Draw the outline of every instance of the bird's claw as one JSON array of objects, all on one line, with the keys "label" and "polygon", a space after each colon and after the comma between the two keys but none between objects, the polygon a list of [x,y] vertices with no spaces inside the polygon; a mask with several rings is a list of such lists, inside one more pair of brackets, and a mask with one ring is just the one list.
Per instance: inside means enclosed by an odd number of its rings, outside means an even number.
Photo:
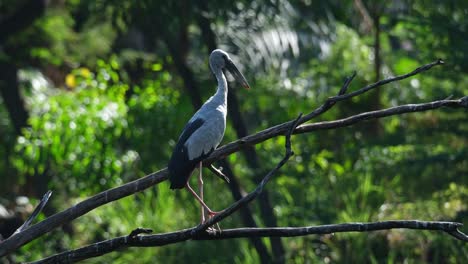
[{"label": "bird's claw", "polygon": [[[220,213],[220,212],[213,211],[209,210],[211,211],[206,212],[208,216],[208,218],[207,220],[203,219],[201,223],[201,225],[205,223],[210,219],[216,215]],[[216,228],[212,226],[211,226],[206,229],[208,231],[206,232],[211,232],[216,233],[216,231],[220,232],[221,233],[222,231],[219,225],[219,223],[216,223]]]},{"label": "bird's claw", "polygon": [[211,226],[206,229],[206,231],[210,233],[216,233],[217,229],[215,229],[215,228]]}]

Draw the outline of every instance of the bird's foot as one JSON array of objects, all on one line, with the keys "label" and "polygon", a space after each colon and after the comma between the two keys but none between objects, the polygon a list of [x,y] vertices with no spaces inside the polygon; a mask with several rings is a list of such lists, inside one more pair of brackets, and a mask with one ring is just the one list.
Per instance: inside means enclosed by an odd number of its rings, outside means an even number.
[{"label": "bird's foot", "polygon": [[208,211],[207,213],[209,217],[210,218],[211,218],[220,213],[222,212],[214,211],[210,211],[212,210]]},{"label": "bird's foot", "polygon": [[[216,224],[216,228],[215,226],[210,226],[205,228],[204,231],[208,233],[214,234],[219,233],[223,232],[222,231],[220,228],[219,224]],[[199,226],[201,226],[205,223],[200,223]]]},{"label": "bird's foot", "polygon": [[[216,215],[222,212],[223,211],[214,211],[210,210],[206,212],[208,217],[208,219],[207,220],[203,220],[201,224],[203,224],[210,219]],[[217,232],[215,231],[221,232],[221,227],[220,229],[219,223],[216,223],[216,228],[212,226],[208,227],[207,230],[209,232]]]},{"label": "bird's foot", "polygon": [[215,226],[211,226],[206,229],[207,232],[212,233],[217,233],[217,232],[221,233],[222,231],[219,225],[219,222],[218,224],[217,222]]}]

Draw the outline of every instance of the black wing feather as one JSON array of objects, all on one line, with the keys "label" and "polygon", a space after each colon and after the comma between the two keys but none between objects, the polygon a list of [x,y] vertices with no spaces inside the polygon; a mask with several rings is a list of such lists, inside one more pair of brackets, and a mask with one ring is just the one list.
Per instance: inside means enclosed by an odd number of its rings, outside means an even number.
[{"label": "black wing feather", "polygon": [[184,145],[191,135],[204,124],[205,120],[199,118],[189,123],[185,126],[181,135],[179,138],[168,165],[169,179],[171,184],[170,189],[179,189],[184,188],[186,184],[188,179],[195,168],[199,162],[211,154],[212,150],[208,153],[196,158],[193,160],[189,160],[187,148]]}]

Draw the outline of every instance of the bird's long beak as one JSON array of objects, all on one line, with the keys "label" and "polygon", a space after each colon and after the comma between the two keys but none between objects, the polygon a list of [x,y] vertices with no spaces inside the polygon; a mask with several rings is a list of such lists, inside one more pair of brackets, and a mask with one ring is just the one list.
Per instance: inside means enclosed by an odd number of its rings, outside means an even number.
[{"label": "bird's long beak", "polygon": [[232,75],[244,88],[249,89],[250,87],[250,86],[245,78],[242,74],[237,68],[233,62],[229,59],[227,59],[226,62],[226,67]]}]

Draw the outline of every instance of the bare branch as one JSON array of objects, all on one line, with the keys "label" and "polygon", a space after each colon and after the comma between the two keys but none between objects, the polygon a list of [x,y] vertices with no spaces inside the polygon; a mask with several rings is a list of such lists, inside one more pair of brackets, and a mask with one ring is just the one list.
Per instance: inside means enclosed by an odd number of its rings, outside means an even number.
[{"label": "bare branch", "polygon": [[383,80],[377,82],[369,85],[354,92],[344,95],[342,95],[330,98],[332,101],[336,102],[345,100],[356,96],[364,93],[370,90],[384,85],[393,82],[408,78],[430,69],[435,66],[444,64],[444,61],[442,59],[438,59],[438,60],[420,67],[407,74],[402,75],[393,77]]},{"label": "bare branch", "polygon": [[457,229],[455,230],[449,231],[445,231],[449,234],[457,239],[462,240],[460,241],[468,242],[468,235],[464,234],[464,233]]},{"label": "bare branch", "polygon": [[153,235],[137,236],[130,240],[127,235],[85,246],[79,249],[67,251],[33,263],[57,263],[62,262],[71,263],[86,259],[103,255],[118,250],[130,247],[149,247],[162,246],[185,241],[190,239],[203,240],[220,240],[237,238],[260,237],[289,237],[302,236],[316,234],[320,235],[344,232],[364,232],[394,229],[411,229],[441,231],[447,232],[456,238],[463,241],[468,241],[468,237],[457,229],[463,225],[460,223],[431,221],[406,220],[402,221],[387,221],[364,223],[348,223],[317,226],[297,227],[271,228],[248,228],[228,229],[221,232],[194,232],[199,227],[169,233]]},{"label": "bare branch", "polygon": [[230,183],[230,181],[228,177],[223,173],[221,169],[216,168],[213,164],[210,164],[208,167],[214,174],[223,180],[227,183]]},{"label": "bare branch", "polygon": [[52,193],[50,190],[46,192],[43,197],[30,216],[13,234],[14,235],[24,230],[28,227],[29,227],[31,223],[32,223],[42,210],[47,203]]},{"label": "bare branch", "polygon": [[60,226],[65,223],[73,220],[102,205],[130,195],[143,190],[161,182],[167,179],[167,168],[148,175],[142,178],[109,190],[102,192],[91,197],[65,210],[53,215],[42,221],[0,242],[0,257],[9,253],[36,238]]},{"label": "bare branch", "polygon": [[356,74],[356,70],[352,75],[346,78],[345,81],[338,94],[338,96],[343,95],[345,94],[348,88],[352,81],[355,77],[357,73]]},{"label": "bare branch", "polygon": [[427,103],[415,104],[410,104],[393,107],[381,110],[366,112],[355,115],[342,119],[331,121],[318,122],[310,124],[301,125],[293,132],[296,134],[306,133],[317,130],[330,129],[342,127],[346,127],[357,123],[366,120],[381,118],[396,115],[401,115],[407,113],[426,111],[435,109],[443,107],[460,108],[468,108],[468,96],[463,97],[463,98],[455,100],[443,100],[435,101]]},{"label": "bare branch", "polygon": [[[320,122],[299,126],[294,133],[303,133],[323,129],[328,129],[349,126],[365,120],[403,114],[405,113],[418,112],[432,110],[443,107],[460,108],[468,108],[468,96],[455,100],[442,100],[419,104],[411,104],[363,113],[339,120],[333,121]],[[294,121],[289,121],[269,128],[252,135],[243,138],[232,142],[214,151],[205,161],[206,163],[213,162],[221,157],[224,157],[238,151],[245,146],[258,144],[269,139],[286,133],[288,126]]]}]

